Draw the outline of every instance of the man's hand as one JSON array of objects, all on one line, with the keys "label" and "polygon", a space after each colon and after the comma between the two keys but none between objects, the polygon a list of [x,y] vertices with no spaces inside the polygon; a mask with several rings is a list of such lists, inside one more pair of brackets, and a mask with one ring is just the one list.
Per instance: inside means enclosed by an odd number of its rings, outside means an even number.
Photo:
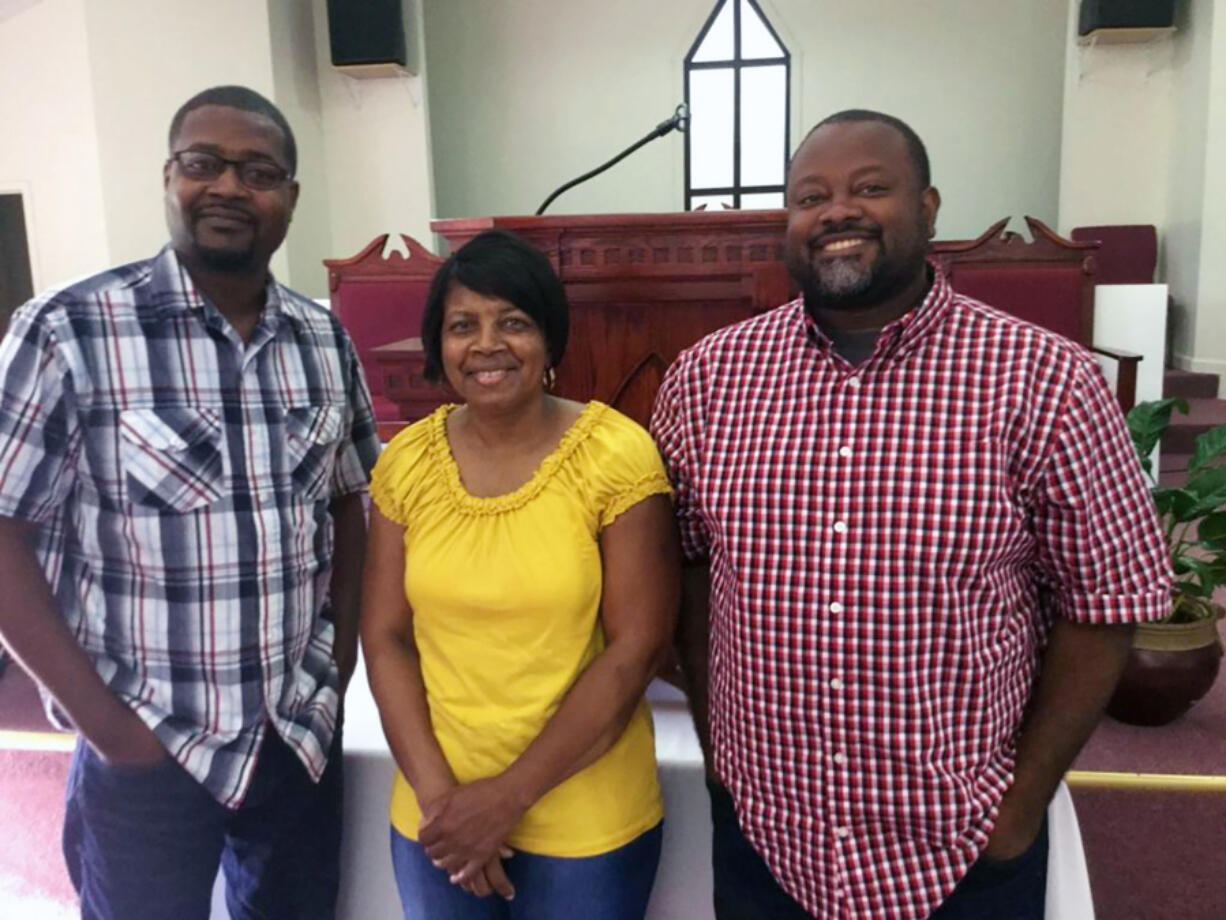
[{"label": "man's hand", "polygon": [[1022,802],[1018,796],[1007,793],[1000,803],[996,824],[987,844],[981,855],[989,861],[1001,862],[1010,860],[1022,855],[1036,840],[1041,830],[1046,810],[1045,806],[1036,806]]},{"label": "man's hand", "polygon": [[362,589],[362,576],[367,538],[365,511],[361,493],[353,493],[335,498],[330,505],[334,528],[333,570],[329,588],[329,597],[335,631],[333,656],[338,668],[340,696],[345,695],[356,664]]},{"label": "man's hand", "polygon": [[1047,807],[1059,783],[1094,728],[1122,670],[1130,648],[1134,627],[1093,625],[1058,619],[1053,627],[1043,657],[1041,674],[1019,740],[1013,783],[1000,803],[997,822],[983,855],[989,860],[1004,861],[1021,854],[1038,837]]},{"label": "man's hand", "polygon": [[339,693],[342,698],[346,695],[349,684],[356,668],[357,656],[356,644],[345,649],[335,649],[334,658],[338,671],[338,685]]},{"label": "man's hand", "polygon": [[103,732],[95,732],[93,736],[86,739],[106,763],[111,766],[134,767],[153,766],[159,764],[169,756],[165,748],[151,729],[133,712],[125,705],[117,700],[115,716],[109,720]]},{"label": "man's hand", "polygon": [[508,888],[500,864],[494,869],[494,877],[490,878],[491,862],[497,863],[500,853],[506,853],[503,843],[526,809],[504,788],[496,777],[454,787],[432,799],[425,808],[419,830],[419,842],[435,865],[448,872],[452,882],[476,893],[470,884],[480,888],[478,877],[485,874],[485,884],[502,894]]}]

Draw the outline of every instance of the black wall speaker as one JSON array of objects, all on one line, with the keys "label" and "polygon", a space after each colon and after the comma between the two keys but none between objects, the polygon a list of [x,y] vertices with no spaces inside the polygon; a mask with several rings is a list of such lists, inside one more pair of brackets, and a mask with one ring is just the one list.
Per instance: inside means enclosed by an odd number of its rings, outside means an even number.
[{"label": "black wall speaker", "polygon": [[406,39],[403,6],[403,0],[328,0],[327,5],[332,65],[339,67],[390,64],[406,67]]},{"label": "black wall speaker", "polygon": [[1097,29],[1128,28],[1162,28],[1174,26],[1175,0],[1081,0],[1078,34],[1083,36]]}]

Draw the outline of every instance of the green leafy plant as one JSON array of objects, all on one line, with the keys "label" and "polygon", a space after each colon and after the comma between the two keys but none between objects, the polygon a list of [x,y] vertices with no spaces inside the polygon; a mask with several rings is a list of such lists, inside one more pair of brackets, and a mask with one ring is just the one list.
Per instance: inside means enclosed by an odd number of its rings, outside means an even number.
[{"label": "green leafy plant", "polygon": [[1216,617],[1219,612],[1212,602],[1213,591],[1226,583],[1226,466],[1219,461],[1226,455],[1226,424],[1198,436],[1184,483],[1177,485],[1160,485],[1151,455],[1170,424],[1172,412],[1188,413],[1187,402],[1181,399],[1168,398],[1138,404],[1127,415],[1128,428],[1143,468],[1151,483],[1151,492],[1161,518],[1174,574],[1171,611],[1165,622],[1184,623]]}]

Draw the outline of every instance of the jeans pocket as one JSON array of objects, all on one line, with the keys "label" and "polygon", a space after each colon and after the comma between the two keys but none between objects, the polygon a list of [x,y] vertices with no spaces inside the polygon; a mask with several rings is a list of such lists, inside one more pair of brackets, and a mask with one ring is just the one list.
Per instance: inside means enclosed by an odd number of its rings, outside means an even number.
[{"label": "jeans pocket", "polygon": [[85,755],[93,770],[120,776],[137,778],[143,775],[151,775],[177,763],[173,757],[168,752],[164,752],[163,756],[156,761],[148,763],[127,764],[107,762],[97,750],[87,742],[85,746]]},{"label": "jeans pocket", "polygon": [[1044,865],[1047,859],[1048,847],[1047,827],[1045,821],[1036,838],[1022,853],[1008,859],[996,860],[981,856],[972,868],[972,875],[980,882],[990,884],[1001,884],[1010,881],[1016,877],[1028,874]]}]

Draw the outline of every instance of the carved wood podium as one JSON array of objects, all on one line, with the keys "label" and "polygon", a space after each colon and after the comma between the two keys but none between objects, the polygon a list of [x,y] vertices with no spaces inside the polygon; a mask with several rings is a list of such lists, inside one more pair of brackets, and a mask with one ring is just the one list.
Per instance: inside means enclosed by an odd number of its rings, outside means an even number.
[{"label": "carved wood podium", "polygon": [[[487,217],[433,221],[432,228],[445,238],[452,252],[481,231],[498,227],[516,233],[545,252],[562,280],[572,309],[570,342],[557,376],[557,393],[581,401],[597,398],[645,424],[663,374],[679,352],[713,330],[785,303],[794,294],[782,260],[785,210],[606,215]],[[440,260],[406,238],[410,256],[382,259],[383,236],[350,260],[329,260],[330,290],[356,342],[359,337],[351,317],[379,317],[364,327],[376,340],[357,343],[369,376],[384,409],[380,429],[385,437],[453,396],[421,380],[420,320],[426,287]],[[1072,243],[1059,237],[1040,222],[1027,217],[1032,242],[1004,229],[1008,220],[998,222],[975,240],[933,242],[930,256],[947,272],[955,289],[1092,346],[1094,243]],[[1120,362],[1117,395],[1125,406],[1131,405],[1137,356],[1103,352]]]},{"label": "carved wood podium", "polygon": [[571,338],[557,377],[557,393],[576,400],[599,399],[646,425],[656,391],[667,368],[682,350],[713,330],[786,302],[790,287],[781,259],[785,211],[700,211],[662,214],[477,218],[433,221],[432,228],[446,239],[452,251],[483,230],[498,228],[511,231],[533,243],[549,257],[563,283],[571,306]]}]

